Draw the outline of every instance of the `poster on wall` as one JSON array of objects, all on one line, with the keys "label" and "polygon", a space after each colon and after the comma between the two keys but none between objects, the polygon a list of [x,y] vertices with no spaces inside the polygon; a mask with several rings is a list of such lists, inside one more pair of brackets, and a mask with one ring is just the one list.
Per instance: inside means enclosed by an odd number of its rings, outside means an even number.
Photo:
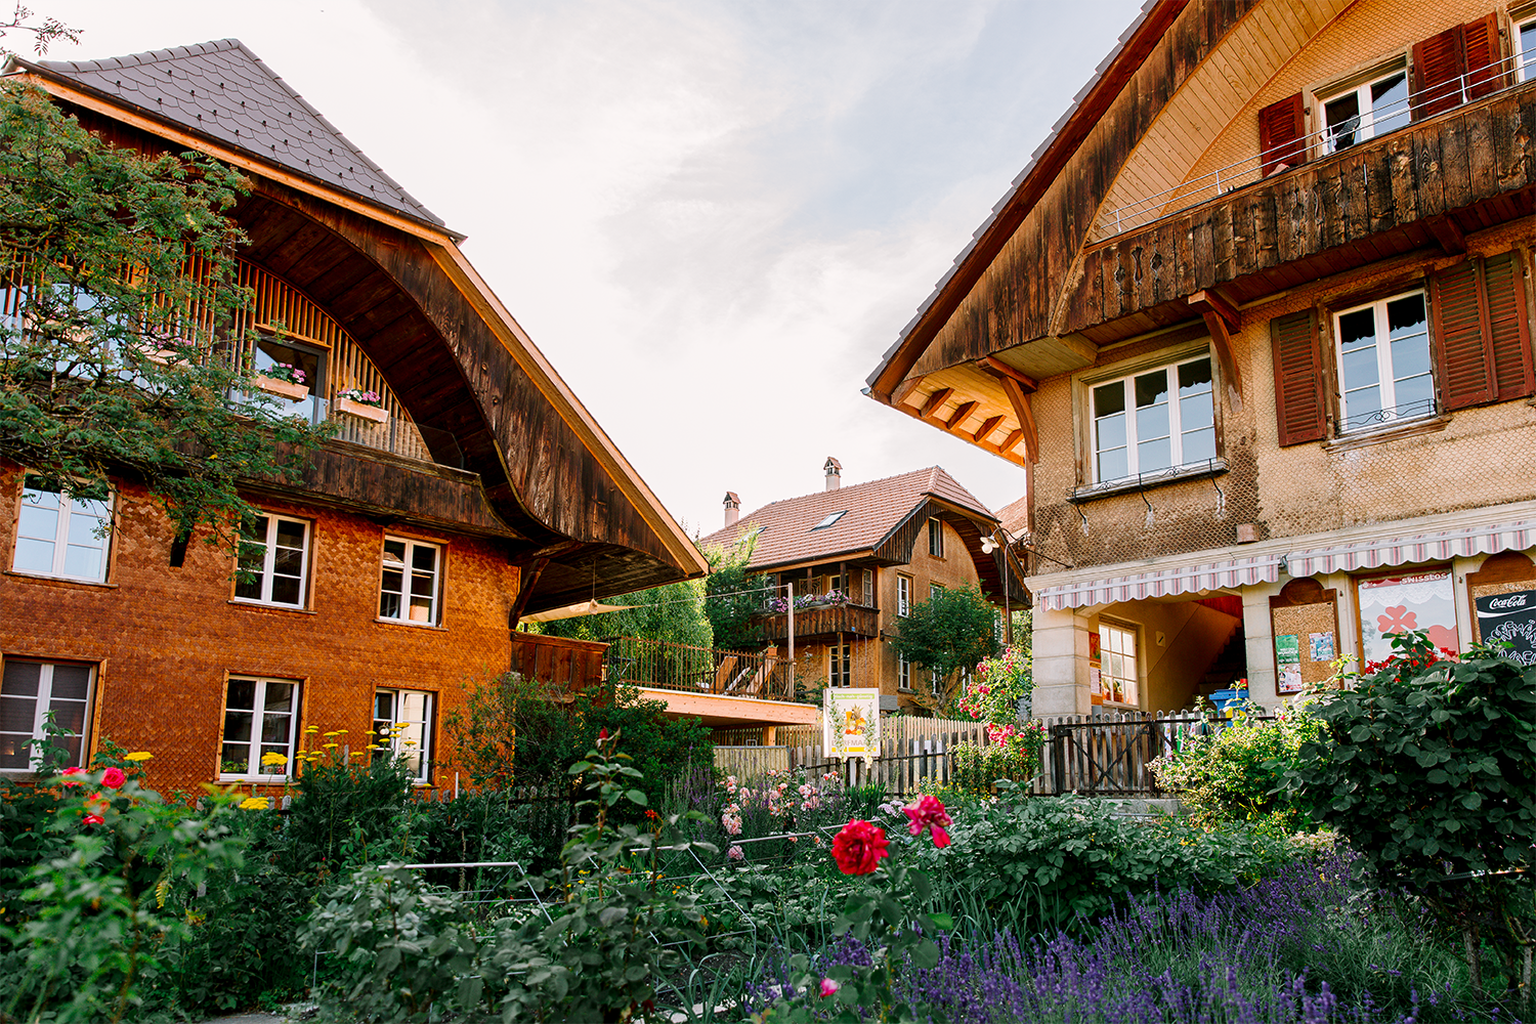
[{"label": "poster on wall", "polygon": [[1334,634],[1330,632],[1320,633],[1309,633],[1310,661],[1330,663],[1336,659]]},{"label": "poster on wall", "polygon": [[879,689],[875,688],[845,688],[829,687],[823,691],[823,748],[828,757],[861,757],[869,762],[879,755],[880,743]]},{"label": "poster on wall", "polygon": [[1429,572],[1412,575],[1361,579],[1358,585],[1359,612],[1363,645],[1362,660],[1366,662],[1384,661],[1395,653],[1391,640],[1393,634],[1408,631],[1424,632],[1436,648],[1459,649],[1452,580],[1449,572]]},{"label": "poster on wall", "polygon": [[1275,647],[1278,672],[1277,688],[1279,693],[1292,693],[1301,691],[1304,685],[1302,677],[1300,662],[1299,636],[1292,634],[1275,636]]},{"label": "poster on wall", "polygon": [[1476,597],[1475,604],[1480,633],[1484,643],[1503,642],[1511,646],[1503,651],[1505,656],[1523,665],[1536,665],[1536,589],[1511,593]]}]

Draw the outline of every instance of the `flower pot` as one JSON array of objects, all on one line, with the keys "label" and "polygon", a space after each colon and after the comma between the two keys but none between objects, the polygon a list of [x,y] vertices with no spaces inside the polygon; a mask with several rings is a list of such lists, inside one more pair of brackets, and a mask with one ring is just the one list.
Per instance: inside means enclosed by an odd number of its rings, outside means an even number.
[{"label": "flower pot", "polygon": [[296,384],[288,381],[257,375],[252,378],[253,385],[264,392],[295,401],[301,401],[308,397],[309,389],[306,385]]},{"label": "flower pot", "polygon": [[334,403],[334,407],[337,412],[379,424],[386,422],[388,415],[387,411],[382,407],[370,405],[346,398],[337,398]]}]

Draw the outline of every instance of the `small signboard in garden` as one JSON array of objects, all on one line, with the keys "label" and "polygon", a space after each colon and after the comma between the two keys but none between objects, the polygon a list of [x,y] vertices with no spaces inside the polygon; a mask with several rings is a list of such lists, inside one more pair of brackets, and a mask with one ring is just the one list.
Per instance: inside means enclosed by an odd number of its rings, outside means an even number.
[{"label": "small signboard in garden", "polygon": [[879,689],[875,688],[843,688],[829,687],[823,691],[823,747],[828,757],[861,757],[871,762],[878,756],[880,745]]},{"label": "small signboard in garden", "polygon": [[1511,593],[1482,596],[1475,599],[1479,630],[1484,644],[1503,643],[1511,645],[1503,650],[1504,656],[1523,665],[1536,665],[1536,591],[1529,590]]}]

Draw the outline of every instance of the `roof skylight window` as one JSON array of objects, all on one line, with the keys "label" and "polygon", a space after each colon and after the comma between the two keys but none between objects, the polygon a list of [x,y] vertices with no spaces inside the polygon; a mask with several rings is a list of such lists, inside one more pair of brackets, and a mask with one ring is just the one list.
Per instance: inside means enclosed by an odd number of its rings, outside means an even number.
[{"label": "roof skylight window", "polygon": [[835,524],[840,518],[846,514],[847,510],[843,510],[830,514],[813,527],[812,530],[817,530],[829,527]]}]

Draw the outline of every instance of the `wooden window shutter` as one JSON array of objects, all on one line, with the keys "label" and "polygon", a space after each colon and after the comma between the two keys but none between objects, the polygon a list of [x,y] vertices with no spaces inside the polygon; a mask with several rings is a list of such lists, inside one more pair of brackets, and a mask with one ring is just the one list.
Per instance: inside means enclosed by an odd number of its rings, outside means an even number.
[{"label": "wooden window shutter", "polygon": [[1462,78],[1466,71],[1463,26],[1459,25],[1414,45],[1412,52],[1411,95],[1412,120],[1418,121],[1457,107],[1462,101]]},{"label": "wooden window shutter", "polygon": [[1292,167],[1304,164],[1307,160],[1302,93],[1298,93],[1264,108],[1258,114],[1261,157],[1261,176],[1268,176],[1282,164]]},{"label": "wooden window shutter", "polygon": [[1477,99],[1492,93],[1506,84],[1506,78],[1496,12],[1490,13],[1485,17],[1463,25],[1465,51],[1465,69],[1468,76],[1468,93],[1470,99]]},{"label": "wooden window shutter", "polygon": [[1315,311],[1306,310],[1271,320],[1277,420],[1279,443],[1284,446],[1322,440],[1326,431],[1325,393]]},{"label": "wooden window shutter", "polygon": [[1446,409],[1454,410],[1492,401],[1497,393],[1489,344],[1488,310],[1483,291],[1479,265],[1470,259],[1433,276],[1430,283],[1431,304],[1433,309],[1433,350],[1438,368],[1441,393]]},{"label": "wooden window shutter", "polygon": [[1507,401],[1536,394],[1536,374],[1533,370],[1533,359],[1521,262],[1515,252],[1488,258],[1483,266],[1490,331],[1489,341],[1496,388],[1495,401]]}]

